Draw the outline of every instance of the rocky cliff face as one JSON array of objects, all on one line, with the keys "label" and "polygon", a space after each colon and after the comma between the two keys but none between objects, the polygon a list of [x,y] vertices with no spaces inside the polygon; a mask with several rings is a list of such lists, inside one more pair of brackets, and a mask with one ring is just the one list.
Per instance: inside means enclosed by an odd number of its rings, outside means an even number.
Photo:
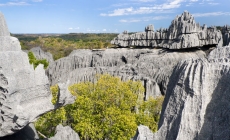
[{"label": "rocky cliff face", "polygon": [[153,135],[154,139],[169,140],[182,140],[186,139],[190,140],[217,139],[229,139],[230,135],[230,123],[229,118],[230,114],[229,109],[229,93],[230,89],[228,85],[230,81],[229,60],[229,51],[230,47],[221,47],[223,48],[218,48],[212,51],[207,59],[192,59],[183,61],[177,64],[169,80],[167,88],[166,95],[163,106],[161,117],[159,124],[159,129],[157,133]]},{"label": "rocky cliff face", "polygon": [[206,56],[203,51],[197,50],[193,52],[180,52],[166,51],[159,49],[108,49],[99,51],[85,50],[78,50],[74,51],[67,57],[60,59],[56,61],[48,67],[47,72],[51,84],[53,85],[59,82],[64,82],[68,81],[69,85],[70,84],[86,81],[94,82],[96,74],[103,74],[107,73],[112,75],[121,77],[122,80],[141,80],[146,90],[146,100],[150,96],[158,96],[162,94],[165,94],[168,81],[173,69],[176,64],[182,60],[190,58],[198,58]]},{"label": "rocky cliff face", "polygon": [[54,108],[50,101],[51,100],[51,96],[49,88],[49,82],[46,76],[42,65],[39,65],[35,71],[32,65],[29,64],[28,57],[26,53],[22,52],[18,39],[10,36],[4,18],[2,14],[0,14],[0,76],[0,133],[0,137],[12,134],[16,132],[24,127],[30,122],[31,122],[40,115]]},{"label": "rocky cliff face", "polygon": [[222,30],[223,40],[224,46],[229,46],[230,44],[230,26],[229,25],[225,25]]},{"label": "rocky cliff face", "polygon": [[145,32],[140,32],[133,34],[129,35],[127,31],[126,31],[119,35],[111,41],[111,43],[122,47],[134,46],[147,47],[158,47],[172,49],[181,49],[198,47],[209,46],[217,46],[215,45],[222,46],[223,44],[222,36],[221,32],[214,27],[201,26],[195,22],[194,18],[189,12],[185,11],[181,16],[177,16],[172,22],[168,29],[161,29],[154,32],[154,28],[153,25],[150,25],[145,28]]},{"label": "rocky cliff face", "polygon": [[[38,117],[47,112],[51,110],[55,107],[51,102],[52,95],[50,93],[50,87],[49,82],[42,65],[40,65],[34,70],[33,66],[29,64],[28,56],[25,52],[21,51],[21,47],[19,42],[17,38],[11,37],[9,32],[3,15],[0,12],[0,139],[4,136],[13,134],[24,128],[26,126],[31,122],[32,122]],[[61,89],[62,93],[66,92],[66,95],[61,95],[58,104],[63,105],[69,102],[68,98],[70,97],[68,91]]]}]

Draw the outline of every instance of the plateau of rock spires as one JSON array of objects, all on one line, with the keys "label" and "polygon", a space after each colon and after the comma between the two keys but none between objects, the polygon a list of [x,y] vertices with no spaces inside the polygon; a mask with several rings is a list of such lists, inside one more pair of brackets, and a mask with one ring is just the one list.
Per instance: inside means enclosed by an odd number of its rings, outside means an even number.
[{"label": "plateau of rock spires", "polygon": [[230,88],[228,85],[230,82],[230,65],[229,61],[230,47],[226,46],[227,47],[220,47],[213,50],[208,57],[208,59],[195,59],[185,60],[181,62],[175,67],[174,71],[171,76],[167,88],[166,95],[163,106],[161,117],[159,124],[159,128],[158,132],[154,134],[154,139],[167,140],[193,140],[216,139],[227,140],[230,136],[230,119],[229,121],[230,111],[229,113],[230,107],[229,106],[230,100],[229,96]]},{"label": "plateau of rock spires", "polygon": [[18,39],[13,37],[9,36],[8,31],[5,20],[2,14],[0,14],[0,35],[1,33],[0,40],[0,137],[13,134],[23,128],[29,123],[35,120],[37,117],[54,108],[51,102],[51,96],[49,88],[49,82],[42,65],[40,65],[34,70],[33,66],[29,64],[28,58],[27,54],[22,51]]},{"label": "plateau of rock spires", "polygon": [[70,128],[72,127],[67,126],[63,127],[62,125],[58,125],[56,128],[56,132],[55,136],[48,139],[49,140],[80,140],[80,138],[78,134],[72,129]]},{"label": "plateau of rock spires", "polygon": [[203,51],[199,50],[192,52],[174,52],[166,51],[159,49],[133,49],[121,48],[117,49],[109,49],[97,51],[89,50],[75,50],[67,57],[54,61],[54,63],[50,65],[46,71],[52,86],[60,82],[65,84],[67,80],[71,84],[87,81],[94,82],[96,74],[105,74],[107,73],[111,75],[120,77],[123,80],[141,80],[146,90],[145,96],[147,100],[149,96],[158,96],[166,93],[166,89],[169,78],[172,72],[175,65],[182,60],[190,58],[196,58],[205,57],[205,53]]},{"label": "plateau of rock spires", "polygon": [[121,34],[120,34],[111,41],[111,43],[122,47],[134,46],[147,47],[158,47],[172,49],[181,49],[198,47],[209,46],[217,46],[215,45],[222,46],[223,44],[222,36],[221,32],[214,27],[201,26],[195,22],[194,18],[189,12],[185,11],[183,12],[181,16],[177,16],[172,22],[168,29],[162,29],[162,28],[154,32],[154,28],[153,25],[149,25],[145,28],[145,32],[139,32],[134,34],[128,35],[127,31]]}]

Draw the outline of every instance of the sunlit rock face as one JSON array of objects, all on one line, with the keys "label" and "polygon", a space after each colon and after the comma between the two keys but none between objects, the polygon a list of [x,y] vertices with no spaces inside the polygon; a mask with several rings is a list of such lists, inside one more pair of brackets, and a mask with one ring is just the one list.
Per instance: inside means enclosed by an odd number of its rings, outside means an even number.
[{"label": "sunlit rock face", "polygon": [[108,74],[119,77],[123,80],[140,80],[145,88],[145,99],[147,99],[151,96],[154,97],[159,96],[166,93],[166,89],[169,78],[176,64],[181,61],[185,59],[194,58],[205,58],[205,54],[202,50],[198,50],[191,52],[180,52],[166,51],[159,49],[135,49],[119,48],[121,49],[116,49],[96,50],[98,51],[90,50],[75,50],[67,57],[57,60],[48,67],[47,72],[50,82],[53,86],[59,82],[64,83],[67,81],[71,84],[87,81],[94,82],[97,74]]},{"label": "sunlit rock face", "polygon": [[40,65],[34,70],[33,66],[29,64],[28,56],[25,52],[21,51],[21,47],[19,42],[17,38],[11,37],[9,32],[3,15],[0,12],[0,137],[13,134],[23,128],[29,123],[35,120],[39,116],[45,113],[54,108],[51,102],[51,96],[49,86],[49,82],[42,65]]},{"label": "sunlit rock face", "polygon": [[225,25],[222,29],[223,39],[224,46],[230,46],[230,26],[229,25]]},{"label": "sunlit rock face", "polygon": [[181,140],[185,139],[192,140],[217,139],[229,139],[230,135],[230,122],[229,118],[230,114],[230,101],[229,94],[230,90],[229,86],[230,80],[230,46],[224,47],[219,47],[213,50],[206,59],[201,58],[197,59],[193,59],[181,61],[174,69],[169,81],[167,88],[166,95],[163,106],[161,117],[159,124],[159,128],[158,132],[153,135],[154,139],[167,140]]},{"label": "sunlit rock face", "polygon": [[205,25],[201,26],[197,23],[196,23],[194,18],[189,12],[185,11],[182,15],[178,16],[172,21],[170,26],[166,29],[161,29],[154,31],[154,29],[153,25],[149,25],[145,28],[145,32],[140,32],[133,34],[129,35],[127,31],[124,32],[120,34],[111,41],[111,43],[122,47],[134,46],[145,47],[158,47],[172,49],[182,49],[198,47],[211,46],[217,46],[215,45],[221,46],[223,45],[223,41],[221,32],[214,27],[208,27]]}]

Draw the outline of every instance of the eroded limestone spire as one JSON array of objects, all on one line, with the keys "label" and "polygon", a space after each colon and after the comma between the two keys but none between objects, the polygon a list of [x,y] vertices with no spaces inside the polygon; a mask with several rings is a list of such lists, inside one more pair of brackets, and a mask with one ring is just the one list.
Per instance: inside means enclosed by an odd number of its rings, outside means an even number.
[{"label": "eroded limestone spire", "polygon": [[10,34],[5,20],[4,16],[0,11],[0,36],[10,36]]}]

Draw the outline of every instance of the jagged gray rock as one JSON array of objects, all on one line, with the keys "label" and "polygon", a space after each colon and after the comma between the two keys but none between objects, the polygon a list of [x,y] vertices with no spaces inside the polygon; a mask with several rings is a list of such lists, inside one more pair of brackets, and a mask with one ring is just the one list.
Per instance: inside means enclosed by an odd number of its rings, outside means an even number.
[{"label": "jagged gray rock", "polygon": [[9,36],[7,27],[5,23],[5,20],[2,14],[0,14],[0,48],[0,137],[13,134],[25,127],[29,123],[34,121],[37,117],[45,113],[54,108],[51,102],[51,96],[49,88],[49,82],[42,65],[40,65],[34,70],[33,66],[29,64],[28,58],[27,54],[21,51],[20,46],[18,39]]},{"label": "jagged gray rock", "polygon": [[3,14],[0,12],[0,36],[10,36],[10,31],[9,33],[8,28],[5,20],[3,19],[5,19]]},{"label": "jagged gray rock", "polygon": [[53,57],[52,54],[48,52],[44,52],[40,47],[35,47],[29,50],[32,52],[33,52],[33,53],[37,59],[46,59],[49,63],[49,64],[53,63],[54,59],[53,61]]},{"label": "jagged gray rock", "polygon": [[[45,70],[43,69],[43,65],[38,65],[38,67],[34,70],[33,66],[29,64],[29,62],[27,54],[21,50],[20,44],[17,38],[9,36],[7,26],[4,17],[0,12],[0,138],[4,136],[11,135],[19,131],[25,127],[31,122],[35,121],[38,117],[45,113],[54,109],[57,105],[54,106],[51,102],[52,96],[50,92],[50,86],[48,78],[45,74]],[[72,96],[68,91],[64,84],[60,84],[59,90],[60,89],[58,102],[59,106],[68,104],[73,102]]]},{"label": "jagged gray rock", "polygon": [[56,132],[55,136],[48,139],[49,140],[80,140],[80,138],[78,134],[73,130],[72,131],[71,127],[67,126],[63,127],[62,125],[58,125],[56,128]]},{"label": "jagged gray rock", "polygon": [[160,29],[155,32],[154,33],[154,29],[153,25],[149,25],[145,28],[145,32],[140,32],[133,34],[129,35],[127,31],[123,32],[125,33],[120,34],[111,41],[111,43],[122,47],[134,46],[147,47],[158,47],[172,49],[181,49],[198,47],[209,46],[209,45],[216,46],[216,45],[221,46],[223,45],[223,41],[221,32],[214,27],[209,27],[208,29],[206,25],[205,25],[201,27],[200,25],[195,22],[194,18],[189,12],[185,11],[181,16],[177,16],[172,22],[168,29]]},{"label": "jagged gray rock", "polygon": [[153,140],[153,133],[147,126],[141,125],[139,126],[138,126],[136,134],[133,139],[134,140]]},{"label": "jagged gray rock", "polygon": [[223,40],[224,46],[229,46],[230,44],[230,26],[229,25],[225,25],[222,30]]},{"label": "jagged gray rock", "polygon": [[49,78],[51,85],[59,83],[65,83],[69,80],[69,84],[79,83],[80,82],[88,81],[95,82],[95,74],[105,74],[107,73],[119,77],[123,80],[141,80],[146,90],[145,96],[147,100],[149,96],[158,96],[165,93],[168,80],[170,76],[175,65],[182,60],[189,58],[199,58],[205,57],[205,53],[201,50],[197,50],[192,52],[180,52],[166,51],[159,49],[132,49],[123,48],[119,49],[109,49],[97,51],[89,50],[75,50],[67,57],[57,60],[52,64],[51,64],[47,70],[47,74]]},{"label": "jagged gray rock", "polygon": [[174,71],[171,76],[167,87],[167,91],[163,106],[161,117],[159,124],[159,128],[158,132],[154,134],[154,139],[167,140],[185,140],[183,139],[192,140],[217,139],[227,140],[230,136],[230,122],[229,118],[230,114],[230,109],[229,105],[230,101],[229,95],[230,89],[228,85],[230,82],[230,65],[229,61],[224,61],[229,59],[230,49],[229,45],[225,47],[220,47],[212,51],[207,59],[196,59],[186,60],[181,62],[175,67]]},{"label": "jagged gray rock", "polygon": [[16,133],[15,134],[3,137],[0,138],[2,140],[38,140],[39,138],[38,134],[37,133],[33,124],[32,123],[28,125],[23,128],[23,129]]}]

